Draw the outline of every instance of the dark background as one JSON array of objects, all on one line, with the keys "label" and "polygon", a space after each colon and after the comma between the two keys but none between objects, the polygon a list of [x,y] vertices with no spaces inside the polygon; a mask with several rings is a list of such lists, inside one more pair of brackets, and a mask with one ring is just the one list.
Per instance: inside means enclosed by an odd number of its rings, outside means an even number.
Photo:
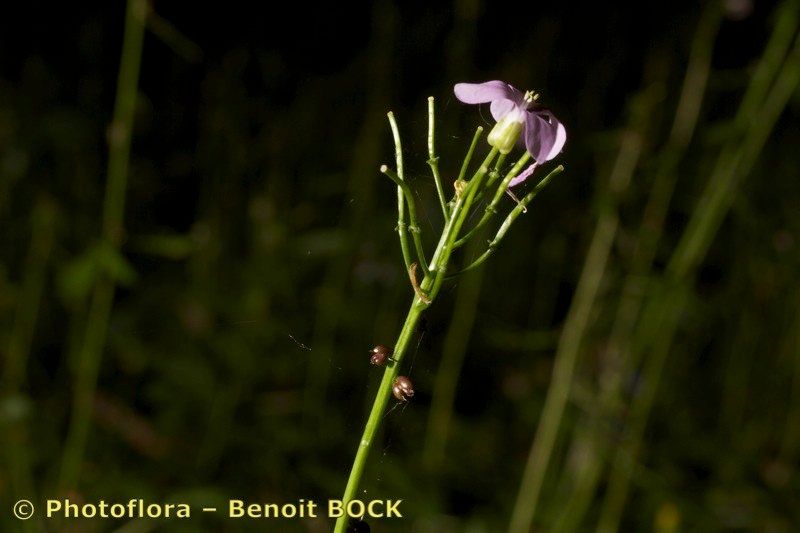
[{"label": "dark background", "polygon": [[[454,82],[498,79],[539,92],[570,134],[560,161],[566,168],[515,225],[487,266],[447,286],[426,317],[405,364],[418,392],[410,404],[391,408],[362,482],[368,497],[405,499],[403,521],[370,521],[373,531],[502,531],[508,526],[557,359],[582,272],[602,270],[585,327],[569,334],[579,345],[568,401],[535,516],[537,530],[594,530],[606,506],[612,474],[622,463],[630,484],[619,528],[624,531],[793,531],[799,525],[796,458],[800,449],[800,301],[797,155],[799,102],[796,87],[738,180],[717,230],[689,273],[673,277],[667,267],[690,227],[718,158],[742,152],[747,133],[765,128],[765,112],[751,112],[736,124],[733,119],[780,19],[796,34],[797,2],[658,3],[618,4],[575,2],[521,4],[464,0],[453,2],[287,4],[152,2],[142,50],[121,251],[113,260],[98,259],[107,155],[125,15],[125,2],[75,3],[30,2],[7,12],[0,24],[0,353],[27,353],[22,383],[3,385],[3,432],[23,425],[34,495],[21,494],[9,482],[21,460],[9,451],[0,478],[3,521],[14,500],[53,497],[69,421],[78,348],[92,323],[87,304],[98,279],[112,277],[117,286],[93,402],[92,425],[75,500],[223,502],[236,497],[263,502],[339,498],[380,376],[366,353],[375,343],[393,344],[412,295],[396,239],[395,187],[376,169],[394,158],[385,111],[396,112],[404,142],[407,178],[417,193],[425,241],[432,250],[442,225],[426,159],[427,96],[437,101],[437,145],[448,194],[476,125],[492,126],[488,109],[461,105],[451,93]],[[708,76],[694,130],[683,147],[670,144],[670,133],[701,17],[713,19]],[[637,297],[644,309],[663,300],[664,290],[688,295],[673,332],[653,330],[641,309],[622,319],[629,333],[613,338],[627,281],[643,280]],[[234,522],[201,517],[187,523],[129,523],[126,531],[326,530],[328,521]],[[675,193],[662,198],[665,212],[650,264],[636,263],[636,241],[652,221],[644,214],[660,171],[675,178]],[[577,524],[566,527],[558,519],[571,505],[590,463],[600,467]],[[639,148],[625,188],[609,187],[618,154],[632,138]],[[619,221],[602,262],[587,254],[600,222]],[[95,520],[68,524],[79,531],[110,531],[124,523]],[[441,372],[457,382],[453,399],[436,396]],[[663,368],[647,370],[657,346],[669,347]],[[607,379],[621,383],[614,401],[600,401]],[[797,54],[784,61],[777,59],[777,72],[795,70]],[[488,234],[464,255],[476,257]],[[640,355],[628,362],[615,349]]]}]

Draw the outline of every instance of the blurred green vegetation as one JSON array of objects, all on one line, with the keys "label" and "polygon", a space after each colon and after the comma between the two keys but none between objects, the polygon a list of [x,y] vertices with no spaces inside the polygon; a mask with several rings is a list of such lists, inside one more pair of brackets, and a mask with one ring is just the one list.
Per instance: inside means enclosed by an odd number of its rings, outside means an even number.
[{"label": "blurred green vegetation", "polygon": [[[14,520],[8,511],[16,500],[68,496],[77,501],[175,501],[222,508],[229,498],[279,502],[339,498],[381,373],[368,365],[370,347],[394,342],[412,293],[396,239],[395,187],[377,169],[394,158],[386,111],[397,115],[406,149],[406,175],[416,193],[428,246],[441,227],[439,205],[426,159],[427,95],[437,98],[437,144],[445,187],[450,187],[474,131],[490,114],[454,101],[452,83],[498,79],[538,90],[569,131],[562,173],[541,193],[486,266],[448,285],[427,315],[405,364],[417,390],[412,403],[390,409],[363,481],[366,497],[404,499],[403,521],[369,521],[373,531],[796,531],[800,526],[800,186],[798,178],[800,49],[798,1],[606,6],[578,2],[536,7],[463,0],[438,4],[377,2],[330,6],[290,5],[280,17],[267,6],[203,6],[131,0],[111,2],[96,6],[20,6],[0,23],[0,349],[2,355],[0,527],[4,531],[328,531],[332,521],[233,522],[203,515],[186,522]],[[478,256],[483,237],[461,255]]]}]

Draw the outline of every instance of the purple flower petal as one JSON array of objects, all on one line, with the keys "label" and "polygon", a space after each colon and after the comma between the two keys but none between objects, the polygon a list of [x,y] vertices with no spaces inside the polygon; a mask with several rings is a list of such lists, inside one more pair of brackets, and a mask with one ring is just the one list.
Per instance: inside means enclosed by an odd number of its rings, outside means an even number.
[{"label": "purple flower petal", "polygon": [[565,128],[555,116],[549,111],[544,111],[539,114],[550,121],[549,126],[554,129],[554,139],[553,144],[549,152],[545,157],[545,161],[549,161],[558,155],[561,151],[566,141],[567,134]]},{"label": "purple flower petal", "polygon": [[457,98],[461,101],[468,104],[476,104],[492,102],[492,101],[505,99],[517,103],[522,103],[523,94],[508,84],[498,80],[494,80],[479,84],[461,83],[454,85],[454,92]]},{"label": "purple flower petal", "polygon": [[529,166],[521,173],[512,179],[509,183],[508,188],[513,187],[523,182],[532,175],[536,167],[538,166],[537,163],[534,163]]},{"label": "purple flower petal", "polygon": [[498,121],[504,116],[518,106],[512,101],[504,98],[500,99],[491,101],[490,110],[492,115],[495,120]]},{"label": "purple flower petal", "polygon": [[540,164],[552,159],[560,152],[564,145],[566,140],[566,130],[556,118],[548,111],[542,111],[529,113],[526,120],[525,137],[525,141],[526,147],[531,156]]},{"label": "purple flower petal", "polygon": [[524,136],[525,145],[528,152],[539,164],[545,162],[542,158],[543,154],[541,132],[543,120],[534,113],[529,112],[526,117]]}]

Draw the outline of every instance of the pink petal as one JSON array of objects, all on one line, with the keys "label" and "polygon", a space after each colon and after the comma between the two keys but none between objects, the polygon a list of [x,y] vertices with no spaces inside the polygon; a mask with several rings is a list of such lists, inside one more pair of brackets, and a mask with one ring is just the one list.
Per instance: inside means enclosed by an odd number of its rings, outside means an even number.
[{"label": "pink petal", "polygon": [[565,128],[555,116],[551,112],[547,111],[548,112],[541,113],[550,119],[550,127],[555,126],[555,133],[553,145],[547,155],[545,160],[548,161],[556,157],[562,150],[565,144],[567,135]]},{"label": "pink petal", "polygon": [[513,101],[503,98],[503,99],[494,100],[491,102],[490,109],[492,115],[495,120],[498,121],[509,112],[517,106]]},{"label": "pink petal", "polygon": [[566,141],[566,131],[562,124],[548,111],[541,111],[529,113],[526,121],[525,138],[526,147],[531,156],[540,164],[550,160],[557,156],[562,149]]},{"label": "pink petal", "polygon": [[512,179],[509,183],[508,188],[513,187],[523,182],[532,175],[536,167],[538,166],[537,163],[534,163],[529,166],[521,173]]},{"label": "pink petal", "polygon": [[543,154],[541,133],[543,120],[534,113],[529,112],[526,117],[524,137],[525,145],[528,152],[536,161],[538,163],[543,163],[544,161],[542,157]]},{"label": "pink petal", "polygon": [[502,99],[511,100],[512,102],[521,103],[523,95],[517,90],[508,84],[498,80],[494,80],[479,84],[465,83],[459,83],[454,86],[454,92],[457,98],[461,101],[468,104],[475,104],[486,103]]}]

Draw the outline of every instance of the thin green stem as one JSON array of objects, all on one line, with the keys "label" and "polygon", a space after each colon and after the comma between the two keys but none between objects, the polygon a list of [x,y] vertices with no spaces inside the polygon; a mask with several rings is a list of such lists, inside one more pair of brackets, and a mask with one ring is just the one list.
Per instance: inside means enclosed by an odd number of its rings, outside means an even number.
[{"label": "thin green stem", "polygon": [[[497,159],[493,168],[489,175],[486,185],[486,189],[490,189],[501,174],[503,165],[508,154],[500,154]],[[480,198],[484,191],[480,191],[479,196],[476,196],[476,199]],[[523,159],[527,155],[527,151],[522,157]]]},{"label": "thin green stem", "polygon": [[428,97],[428,153],[429,157],[428,162],[432,172],[440,204],[445,222],[449,221],[449,212],[446,201],[438,166],[438,158],[435,151],[435,119],[434,96]]},{"label": "thin green stem", "polygon": [[[466,234],[454,242],[454,248],[458,248],[468,241],[478,232],[483,228],[497,211],[497,207],[503,195],[508,189],[508,185],[513,178],[517,176],[524,165],[530,159],[530,155],[526,152],[517,162],[507,174],[497,189],[493,198],[489,205],[485,209],[484,214],[477,224]],[[491,187],[490,183],[487,187]]]},{"label": "thin green stem", "polygon": [[476,130],[473,136],[471,143],[464,159],[461,166],[458,177],[457,181],[463,180],[465,176],[472,159],[475,150],[480,137],[483,131],[483,127],[479,126]]},{"label": "thin green stem", "polygon": [[[399,373],[400,365],[413,337],[414,332],[419,319],[426,306],[415,297],[412,302],[405,321],[394,347],[393,355],[385,370],[359,444],[343,497],[343,501],[347,502],[353,499],[357,493],[362,475],[374,440],[382,419],[391,394],[392,386]],[[335,533],[343,533],[347,526],[348,518],[344,516],[337,519]]]},{"label": "thin green stem", "polygon": [[446,279],[453,279],[482,265],[494,252],[515,220],[526,211],[527,206],[550,181],[551,179],[564,170],[563,165],[559,165],[537,184],[536,188],[527,194],[515,207],[508,215],[498,230],[493,240],[489,242],[488,249],[472,263],[457,273],[447,276]]},{"label": "thin green stem", "polygon": [[[411,259],[410,247],[408,243],[408,229],[405,220],[405,207],[404,192],[402,187],[398,185],[397,192],[397,208],[398,214],[397,229],[406,270],[410,268],[412,262]],[[394,141],[397,176],[404,182],[403,156],[401,140],[398,127],[393,112],[389,111],[387,115],[390,125]]]},{"label": "thin green stem", "polygon": [[[598,522],[597,533],[612,533],[618,531],[621,517],[628,493],[631,474],[639,453],[650,410],[654,402],[661,375],[675,335],[682,310],[688,295],[684,287],[674,286],[666,291],[666,285],[655,291],[658,295],[650,300],[650,304],[643,314],[642,321],[649,327],[645,328],[649,333],[651,325],[658,341],[652,343],[652,350],[643,368],[642,376],[643,388],[631,405],[626,440],[618,449],[613,462],[606,495]],[[651,341],[650,335],[637,334],[636,345],[633,349],[640,350],[640,346]]]},{"label": "thin green stem", "polygon": [[667,268],[679,275],[685,275],[700,262],[735,198],[736,188],[743,177],[750,171],[798,83],[800,76],[800,36],[798,36],[780,74],[757,115],[760,119],[749,129],[740,146],[736,143],[723,153],[699,201],[698,206]]},{"label": "thin green stem", "polygon": [[[110,126],[106,192],[103,213],[102,239],[116,251],[122,242],[125,198],[134,117],[147,6],[145,0],[128,0],[127,9],[113,120]],[[78,357],[73,395],[71,418],[63,453],[58,488],[60,494],[76,488],[78,482],[90,426],[92,407],[102,353],[105,345],[108,324],[114,293],[114,283],[108,276],[104,275],[95,282],[82,347],[77,353]]]},{"label": "thin green stem", "polygon": [[418,261],[425,275],[429,272],[427,263],[421,238],[421,229],[418,224],[415,203],[413,197],[413,193],[407,183],[399,178],[399,176],[392,171],[384,164],[379,170],[394,181],[403,192],[408,206],[409,222],[408,228],[412,235],[417,255]]},{"label": "thin green stem", "polygon": [[198,45],[184,34],[169,21],[158,15],[153,8],[149,5],[146,21],[146,25],[152,35],[158,38],[176,54],[187,61],[193,63],[199,63],[203,57],[203,52],[199,45]]},{"label": "thin green stem", "polygon": [[483,180],[489,171],[489,166],[498,153],[498,149],[493,147],[457,201],[450,224],[446,228],[431,264],[431,270],[437,274],[434,278],[427,277],[422,284],[422,289],[427,291],[430,286],[428,293],[431,299],[435,298],[445,279],[449,259],[453,249],[453,245],[460,230],[469,213],[477,192],[481,187]]},{"label": "thin green stem", "polygon": [[[611,193],[609,205],[601,210],[574,297],[563,328],[554,360],[554,371],[550,387],[557,389],[555,368],[568,365],[573,367],[569,373],[559,371],[558,376],[569,381],[572,386],[576,362],[585,352],[584,344],[591,325],[589,318],[594,312],[601,294],[600,290],[619,227],[618,201],[620,196],[626,190],[642,154],[646,116],[658,100],[644,97],[643,112],[635,113],[627,131],[623,133],[617,158],[609,177],[607,190]],[[589,411],[595,418],[584,424],[578,423],[574,430],[573,449],[585,451],[585,461],[578,463],[576,470],[566,469],[562,474],[563,482],[569,484],[568,497],[553,527],[554,533],[578,530],[587,506],[592,498],[603,467],[604,443],[601,439],[604,435],[602,422],[597,420],[605,406],[601,402]],[[532,479],[534,494],[541,494],[540,487],[552,456],[554,439],[546,431],[554,422],[545,419],[545,412],[555,419],[562,419],[564,406],[549,408],[547,402],[559,402],[564,396],[549,393],[530,454],[539,456],[530,461],[531,469],[524,474]],[[527,522],[533,523],[538,501],[520,490],[515,508],[525,509]],[[573,393],[567,391],[566,399]]]},{"label": "thin green stem", "polygon": [[[454,184],[463,182],[470,164],[479,139],[484,129],[479,125],[474,134],[470,146],[462,163],[458,177]],[[451,215],[457,199],[457,194],[448,204],[451,208]]]},{"label": "thin green stem", "polygon": [[[430,301],[425,302],[416,295],[412,301],[404,324],[394,348],[393,360],[386,368],[359,444],[343,497],[344,502],[352,500],[357,493],[366,462],[388,402],[394,380],[398,374],[400,365],[411,340],[416,325],[422,313],[433,301],[443,280],[453,243],[471,205],[472,200],[498,151],[493,148],[471,180],[469,186],[457,200],[449,221],[445,227],[431,261],[429,274],[425,276],[421,284],[422,291],[433,287],[429,294]],[[348,518],[344,516],[336,520],[335,533],[343,533],[347,526]],[[398,190],[403,191],[402,187],[398,185]]]}]

